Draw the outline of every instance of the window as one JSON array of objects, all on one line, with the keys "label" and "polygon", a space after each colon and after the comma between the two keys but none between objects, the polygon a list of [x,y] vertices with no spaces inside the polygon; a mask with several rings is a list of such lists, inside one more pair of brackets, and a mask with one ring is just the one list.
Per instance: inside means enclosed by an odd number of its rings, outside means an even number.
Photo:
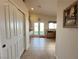
[{"label": "window", "polygon": [[57,23],[55,22],[49,22],[49,29],[56,29],[57,27]]}]

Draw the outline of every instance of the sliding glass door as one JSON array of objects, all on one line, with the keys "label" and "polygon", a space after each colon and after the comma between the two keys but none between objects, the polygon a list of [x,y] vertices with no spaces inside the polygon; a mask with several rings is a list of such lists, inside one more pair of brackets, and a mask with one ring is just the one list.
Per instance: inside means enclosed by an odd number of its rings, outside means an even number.
[{"label": "sliding glass door", "polygon": [[40,25],[40,35],[44,35],[44,23],[41,22]]},{"label": "sliding glass door", "polygon": [[34,23],[34,35],[38,35],[39,29],[39,24],[38,23]]},{"label": "sliding glass door", "polygon": [[36,22],[35,24],[34,22],[34,35],[44,35],[44,23],[42,22],[38,23],[40,22]]}]

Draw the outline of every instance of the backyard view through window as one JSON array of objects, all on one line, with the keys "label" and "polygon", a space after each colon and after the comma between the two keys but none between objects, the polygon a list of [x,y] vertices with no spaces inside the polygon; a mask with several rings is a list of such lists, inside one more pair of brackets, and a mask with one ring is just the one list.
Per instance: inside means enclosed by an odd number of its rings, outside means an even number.
[{"label": "backyard view through window", "polygon": [[49,22],[49,29],[56,29],[57,27],[57,23],[55,23],[51,22],[50,24]]}]

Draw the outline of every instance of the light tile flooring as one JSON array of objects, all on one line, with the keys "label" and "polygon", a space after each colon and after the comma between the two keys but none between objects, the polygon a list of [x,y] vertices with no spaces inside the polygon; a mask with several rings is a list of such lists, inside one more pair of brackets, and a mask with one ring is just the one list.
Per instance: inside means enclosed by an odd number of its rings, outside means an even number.
[{"label": "light tile flooring", "polygon": [[29,50],[25,52],[21,59],[56,59],[55,56],[55,41],[53,39],[39,38],[32,38],[30,44],[31,42]]}]

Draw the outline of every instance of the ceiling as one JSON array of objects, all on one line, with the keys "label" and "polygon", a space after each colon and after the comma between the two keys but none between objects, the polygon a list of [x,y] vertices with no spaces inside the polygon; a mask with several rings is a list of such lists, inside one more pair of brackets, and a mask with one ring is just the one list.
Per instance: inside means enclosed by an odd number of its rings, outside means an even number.
[{"label": "ceiling", "polygon": [[[31,12],[45,15],[52,16],[56,16],[57,14],[57,0],[25,0],[25,2],[28,8]],[[31,8],[35,8],[34,9],[32,12]]]}]

